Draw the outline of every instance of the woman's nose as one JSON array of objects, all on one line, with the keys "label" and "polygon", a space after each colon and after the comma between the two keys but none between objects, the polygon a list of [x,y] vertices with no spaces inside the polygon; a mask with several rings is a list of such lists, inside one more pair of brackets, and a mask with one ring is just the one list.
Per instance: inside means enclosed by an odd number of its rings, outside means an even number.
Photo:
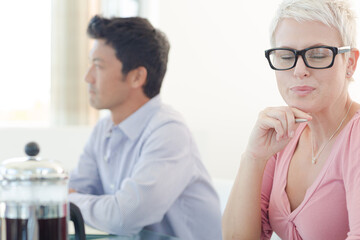
[{"label": "woman's nose", "polygon": [[300,79],[305,78],[303,77],[308,77],[310,73],[308,67],[306,65],[302,56],[298,56],[297,62],[295,67],[294,68],[294,76],[295,76]]}]

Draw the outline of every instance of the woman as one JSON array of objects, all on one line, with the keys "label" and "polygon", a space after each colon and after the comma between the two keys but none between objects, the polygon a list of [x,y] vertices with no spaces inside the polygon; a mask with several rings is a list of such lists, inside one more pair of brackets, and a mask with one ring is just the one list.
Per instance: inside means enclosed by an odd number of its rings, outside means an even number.
[{"label": "woman", "polygon": [[288,106],[267,108],[260,113],[251,135],[246,149],[242,156],[240,168],[223,216],[223,239],[270,239],[273,230],[283,239],[314,239],[319,240],[360,239],[360,105],[352,100],[348,93],[348,87],[356,68],[359,52],[355,47],[356,26],[354,14],[345,0],[285,0],[280,6],[273,24],[271,41],[273,49],[267,50],[266,55],[271,66],[275,71],[279,91]]}]

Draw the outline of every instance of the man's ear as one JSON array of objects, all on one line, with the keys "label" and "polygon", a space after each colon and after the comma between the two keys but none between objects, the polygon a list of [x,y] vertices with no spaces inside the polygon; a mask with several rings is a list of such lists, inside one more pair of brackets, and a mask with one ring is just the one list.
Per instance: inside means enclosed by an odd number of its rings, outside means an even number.
[{"label": "man's ear", "polygon": [[130,71],[127,75],[128,81],[129,79],[130,83],[133,88],[140,88],[144,86],[142,85],[145,85],[147,77],[147,71],[145,67],[141,66]]}]

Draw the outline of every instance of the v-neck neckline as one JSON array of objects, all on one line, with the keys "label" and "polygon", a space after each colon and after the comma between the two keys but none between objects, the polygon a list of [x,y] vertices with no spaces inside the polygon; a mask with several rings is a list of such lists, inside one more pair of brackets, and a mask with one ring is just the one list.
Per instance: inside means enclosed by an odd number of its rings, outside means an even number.
[{"label": "v-neck neckline", "polygon": [[[284,174],[282,180],[283,184],[282,189],[282,194],[284,194],[286,199],[285,204],[286,209],[288,216],[289,220],[293,220],[301,211],[314,193],[324,177],[326,172],[333,161],[334,157],[334,151],[337,149],[333,147],[332,148],[329,155],[325,161],[324,165],[316,177],[314,181],[307,189],[305,193],[304,198],[298,206],[292,211],[291,210],[290,201],[286,189],[287,184],[288,180],[287,180],[291,159],[295,151],[297,145],[304,130],[307,126],[307,123],[304,123],[302,127],[298,133],[295,140],[291,142],[291,150],[288,155],[289,158],[284,166],[286,170],[286,174]],[[345,131],[349,126],[350,123],[355,119],[356,115],[360,113],[359,109],[352,117],[349,121],[339,133],[336,137],[333,146],[337,146],[341,138]]]}]

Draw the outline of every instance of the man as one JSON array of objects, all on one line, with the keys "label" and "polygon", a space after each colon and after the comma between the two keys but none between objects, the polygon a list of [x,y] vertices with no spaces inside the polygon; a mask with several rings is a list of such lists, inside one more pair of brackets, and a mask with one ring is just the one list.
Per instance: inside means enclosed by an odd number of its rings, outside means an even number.
[{"label": "man", "polygon": [[178,237],[185,240],[221,239],[221,218],[219,201],[208,174],[201,161],[194,140],[179,114],[161,102],[159,94],[163,78],[166,72],[169,44],[165,36],[144,18],[118,18],[108,19],[96,16],[89,22],[88,35],[96,40],[90,55],[92,63],[85,78],[89,86],[90,104],[97,109],[110,109],[111,115],[98,122],[85,148],[77,167],[70,176],[70,191],[69,200],[79,206],[87,224],[106,232],[121,235],[135,234],[144,228]]}]

